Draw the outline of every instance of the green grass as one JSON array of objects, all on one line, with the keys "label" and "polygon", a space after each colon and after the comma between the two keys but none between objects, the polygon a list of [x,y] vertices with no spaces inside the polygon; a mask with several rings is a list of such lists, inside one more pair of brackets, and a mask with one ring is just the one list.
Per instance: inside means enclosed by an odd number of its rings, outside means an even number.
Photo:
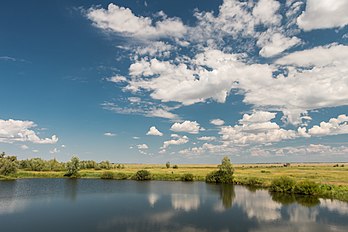
[{"label": "green grass", "polygon": [[[234,183],[244,185],[269,188],[274,180],[282,176],[290,177],[297,182],[311,181],[319,184],[318,196],[327,198],[331,198],[348,201],[348,165],[346,164],[342,167],[333,167],[335,164],[293,164],[289,167],[284,167],[280,164],[259,164],[255,165],[246,164],[242,165],[234,165],[235,169],[234,178]],[[217,165],[189,165],[180,164],[177,169],[170,168],[166,168],[165,164],[158,164],[154,165],[144,164],[126,164],[124,169],[113,169],[108,171],[114,174],[113,179],[132,179],[138,170],[146,170],[150,172],[152,180],[181,181],[184,175],[188,173],[193,174],[193,181],[204,181],[207,174],[217,170]],[[19,170],[14,176],[9,178],[0,176],[0,180],[18,178],[64,178],[65,171],[39,171],[39,172]],[[106,170],[102,170],[86,169],[79,172],[81,178],[92,178],[99,179]]]}]

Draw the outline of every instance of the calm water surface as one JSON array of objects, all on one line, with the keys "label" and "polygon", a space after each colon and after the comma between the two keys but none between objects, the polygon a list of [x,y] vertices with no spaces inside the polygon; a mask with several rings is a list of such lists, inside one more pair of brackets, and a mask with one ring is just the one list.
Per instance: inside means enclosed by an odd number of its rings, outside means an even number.
[{"label": "calm water surface", "polygon": [[29,231],[81,231],[85,232],[92,231],[183,231],[187,232],[206,231],[314,231],[348,231],[348,204],[343,202],[288,195],[270,195],[268,191],[248,189],[242,186],[214,185],[197,182],[192,183],[155,181],[149,182],[92,180],[84,179],[77,180],[63,179],[25,179],[14,181],[0,181],[0,227],[2,232]]}]

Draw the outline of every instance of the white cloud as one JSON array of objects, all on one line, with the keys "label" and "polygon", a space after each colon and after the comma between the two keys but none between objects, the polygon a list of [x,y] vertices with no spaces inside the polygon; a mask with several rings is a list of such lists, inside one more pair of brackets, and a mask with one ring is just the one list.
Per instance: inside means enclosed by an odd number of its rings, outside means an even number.
[{"label": "white cloud", "polygon": [[171,130],[175,132],[185,132],[193,134],[198,134],[200,130],[204,130],[204,129],[200,127],[199,123],[198,123],[195,121],[185,121],[181,123],[178,122],[173,124],[170,129]]},{"label": "white cloud", "polygon": [[177,135],[175,136],[171,136],[176,139],[172,139],[164,142],[162,147],[160,148],[163,150],[164,150],[171,145],[179,145],[187,143],[189,140],[187,136],[181,136]]},{"label": "white cloud", "polygon": [[252,114],[244,114],[241,120],[239,120],[239,123],[246,125],[246,124],[257,123],[262,123],[267,122],[275,118],[276,117],[276,113],[269,112],[263,111],[258,111],[254,110]]},{"label": "white cloud", "polygon": [[127,80],[127,78],[123,76],[118,75],[114,76],[113,76],[105,79],[108,81],[116,83],[122,82],[126,82]]},{"label": "white cloud", "polygon": [[295,52],[285,56],[275,61],[277,64],[288,65],[293,65],[303,67],[319,66],[317,67],[333,66],[346,65],[347,61],[346,60],[348,56],[348,46],[337,44],[330,44],[330,45],[314,47],[315,48]]},{"label": "white cloud", "polygon": [[306,6],[306,10],[298,17],[297,22],[298,26],[304,30],[309,31],[315,29],[322,29],[329,28],[342,27],[348,24],[348,2],[345,0],[307,0]]},{"label": "white cloud", "polygon": [[203,137],[199,137],[196,139],[203,141],[212,141],[216,140],[216,137],[212,136],[201,136]]},{"label": "white cloud", "polygon": [[87,16],[93,23],[97,27],[106,30],[114,32],[123,34],[129,36],[147,38],[170,37],[181,37],[187,32],[187,28],[183,24],[180,19],[176,18],[172,18],[164,17],[162,21],[158,21],[154,23],[149,17],[136,16],[129,8],[120,7],[110,2],[107,9],[100,9],[92,8],[88,10]]},{"label": "white cloud", "polygon": [[219,133],[222,139],[225,143],[238,144],[246,144],[265,143],[278,142],[282,140],[294,139],[299,136],[296,131],[290,130],[286,130],[279,127],[279,125],[274,122],[270,122],[270,120],[275,118],[275,113],[266,112],[262,111],[254,111],[252,115],[244,114],[242,119],[239,121],[239,125],[231,126],[222,126]]},{"label": "white cloud", "polygon": [[255,18],[256,22],[257,23],[267,25],[278,25],[281,23],[281,19],[282,17],[276,12],[278,11],[280,7],[280,3],[278,1],[272,0],[260,0],[253,9],[252,13]]},{"label": "white cloud", "polygon": [[342,134],[348,134],[348,119],[347,115],[341,114],[343,115],[340,115],[336,118],[332,118],[327,122],[321,122],[319,126],[317,125],[313,126],[310,130],[309,128],[308,134],[315,136],[335,135]]},{"label": "white cloud", "polygon": [[324,155],[328,156],[339,155],[343,155],[347,153],[348,151],[348,147],[342,146],[332,146],[320,144],[310,144],[306,146],[291,146],[276,148],[260,147],[256,147],[251,149],[250,152],[252,156],[262,156],[267,157],[278,156],[282,156],[297,155],[301,156],[310,154],[311,155]]},{"label": "white cloud", "polygon": [[[151,103],[145,102],[139,101],[141,102],[134,102],[133,100],[133,103],[137,103],[137,105],[133,107],[134,106],[129,106],[121,107],[115,103],[110,102],[106,102],[101,105],[104,109],[112,111],[116,113],[123,114],[128,114],[143,115],[147,117],[157,117],[171,119],[178,119],[178,115],[175,114],[170,112],[173,108],[170,108],[163,105],[159,105],[157,106]],[[131,99],[134,100],[136,99]]]},{"label": "white cloud", "polygon": [[22,150],[26,150],[30,148],[26,145],[22,145],[20,146]]},{"label": "white cloud", "polygon": [[[141,38],[177,37],[172,40],[160,41],[137,41],[137,47],[131,48],[136,56],[129,68],[129,78],[116,79],[116,81],[125,81],[128,85],[122,90],[142,93],[147,92],[152,99],[162,101],[161,105],[151,105],[132,107],[121,107],[112,103],[103,106],[118,113],[146,115],[148,117],[159,117],[178,120],[178,115],[172,113],[172,108],[164,107],[166,102],[177,102],[183,105],[189,105],[212,100],[223,104],[229,95],[236,92],[244,95],[243,103],[252,105],[256,109],[260,109],[284,112],[283,122],[305,126],[303,115],[315,109],[348,105],[348,69],[348,46],[334,44],[291,53],[277,60],[275,64],[257,64],[253,57],[248,57],[249,52],[260,48],[259,55],[266,57],[280,55],[285,51],[301,43],[300,36],[296,36],[300,30],[293,24],[299,14],[303,3],[299,1],[287,1],[282,9],[279,2],[274,0],[244,1],[224,0],[217,13],[196,11],[197,24],[189,28],[178,19],[167,17],[163,12],[157,16],[159,20],[134,15],[130,9],[110,4],[108,9],[89,9],[88,16],[97,27],[130,36]],[[313,27],[320,15],[327,15],[329,10],[336,15],[327,19],[321,24],[337,24],[335,20],[345,21],[347,16],[343,17],[339,16],[348,4],[343,1],[336,1],[328,7],[324,7],[327,1],[319,0],[308,0],[306,10],[298,19],[298,24],[307,30]],[[189,43],[193,54],[189,57],[178,52],[175,59],[163,59],[170,52],[179,51],[183,43]],[[293,131],[296,135],[308,136],[303,128],[298,131]],[[274,130],[274,132],[293,137],[291,130],[286,132]],[[263,126],[280,127],[267,121]],[[280,69],[286,73],[274,76]],[[280,137],[279,134],[270,137]],[[341,5],[340,9],[335,7]],[[239,46],[241,40],[243,45]]]},{"label": "white cloud", "polygon": [[50,138],[42,138],[44,139],[39,138],[37,134],[32,130],[31,129],[36,127],[35,123],[31,121],[25,121],[9,119],[10,120],[1,120],[0,118],[0,142],[9,143],[18,142],[16,141],[23,142],[30,142],[38,144],[55,144],[58,140],[58,136],[54,135]]},{"label": "white cloud", "polygon": [[111,137],[116,136],[116,134],[109,132],[104,133],[105,136]]},{"label": "white cloud", "polygon": [[147,135],[159,136],[163,136],[163,133],[158,130],[155,126],[152,126],[146,134]]},{"label": "white cloud", "polygon": [[223,125],[225,122],[223,120],[219,119],[213,119],[209,121],[211,122],[210,123],[214,125],[219,126]]},{"label": "white cloud", "polygon": [[54,149],[49,151],[50,154],[55,154],[61,151],[56,148],[54,148]]},{"label": "white cloud", "polygon": [[170,51],[174,48],[173,46],[167,43],[161,41],[157,41],[146,44],[146,46],[139,46],[136,50],[136,54],[141,56],[148,55],[152,57],[156,56],[161,57],[167,57],[170,55]]},{"label": "white cloud", "polygon": [[128,97],[128,101],[132,103],[140,103],[141,102],[141,98],[137,97]]},{"label": "white cloud", "polygon": [[282,34],[278,32],[270,32],[268,31],[261,34],[257,42],[257,45],[262,48],[261,49],[259,53],[261,56],[266,57],[270,57],[281,53],[289,48],[290,48],[300,43],[301,41],[300,39],[294,36],[290,38],[291,37],[287,37]]},{"label": "white cloud", "polygon": [[145,150],[149,148],[147,144],[138,144],[137,147],[139,150]]}]

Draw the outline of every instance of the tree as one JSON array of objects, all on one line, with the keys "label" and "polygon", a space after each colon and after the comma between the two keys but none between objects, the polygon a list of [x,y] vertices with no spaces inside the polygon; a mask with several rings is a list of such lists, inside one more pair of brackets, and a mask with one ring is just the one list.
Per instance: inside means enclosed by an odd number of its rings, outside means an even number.
[{"label": "tree", "polygon": [[169,160],[166,164],[166,168],[170,168],[170,163]]},{"label": "tree", "polygon": [[134,178],[135,178],[135,180],[143,181],[147,180],[151,180],[151,173],[147,170],[141,170],[137,171]]},{"label": "tree", "polygon": [[218,165],[219,170],[209,173],[206,177],[206,182],[213,183],[233,183],[233,177],[234,169],[229,158],[226,155],[222,160],[221,165]]},{"label": "tree", "polygon": [[80,161],[78,157],[77,156],[73,156],[70,161],[66,164],[67,172],[65,175],[65,176],[74,177],[78,177],[78,172],[80,169]]},{"label": "tree", "polygon": [[0,175],[4,175],[6,176],[14,174],[17,172],[17,157],[15,156],[6,156],[4,152],[0,155]]}]

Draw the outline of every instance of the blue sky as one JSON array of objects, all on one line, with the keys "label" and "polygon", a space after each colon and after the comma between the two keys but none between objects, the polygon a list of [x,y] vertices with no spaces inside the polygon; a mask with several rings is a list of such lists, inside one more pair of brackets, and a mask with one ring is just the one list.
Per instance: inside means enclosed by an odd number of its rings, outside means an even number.
[{"label": "blue sky", "polygon": [[269,162],[348,161],[348,1],[310,0],[275,1],[271,0],[249,1],[226,0],[222,1],[155,1],[1,1],[0,13],[0,150],[22,158],[41,157],[46,159],[55,158],[66,161],[75,153],[82,159],[106,160],[122,163],[217,163],[226,154],[236,163]]}]

